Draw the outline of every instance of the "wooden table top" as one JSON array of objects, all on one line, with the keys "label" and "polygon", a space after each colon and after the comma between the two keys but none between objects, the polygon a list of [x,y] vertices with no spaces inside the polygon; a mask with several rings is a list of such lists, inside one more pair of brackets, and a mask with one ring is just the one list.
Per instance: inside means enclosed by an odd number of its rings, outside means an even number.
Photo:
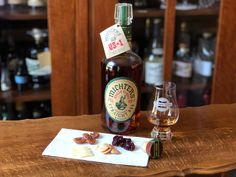
[{"label": "wooden table top", "polygon": [[[61,128],[66,128],[105,132],[101,127],[100,115],[86,115],[73,117],[69,116],[48,118],[35,120],[14,121],[0,122],[0,176],[25,176],[29,177],[36,176],[96,176],[102,177],[123,176],[184,176],[188,174],[213,174],[228,171],[236,168],[236,104],[228,105],[213,105],[195,108],[189,108],[181,109],[179,122],[173,127],[174,137],[171,142],[164,143],[164,151],[161,159],[157,160],[150,159],[148,167],[144,168],[98,163],[42,156],[42,152],[55,136]],[[142,117],[140,127],[133,135],[149,137],[152,126]]]}]

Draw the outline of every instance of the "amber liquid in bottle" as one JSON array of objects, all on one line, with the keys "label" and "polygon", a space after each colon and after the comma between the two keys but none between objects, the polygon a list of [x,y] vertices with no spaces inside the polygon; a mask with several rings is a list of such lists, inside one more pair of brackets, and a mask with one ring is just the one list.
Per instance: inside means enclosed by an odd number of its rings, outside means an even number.
[{"label": "amber liquid in bottle", "polygon": [[134,81],[136,84],[138,91],[138,98],[136,108],[133,116],[129,119],[127,121],[121,122],[116,121],[112,119],[105,107],[105,103],[103,103],[102,120],[102,126],[106,129],[113,133],[123,134],[127,134],[132,132],[138,127],[139,123],[138,118],[139,120],[140,108],[140,99],[142,68],[142,61],[140,57],[133,52],[132,51],[128,51],[112,58],[106,59],[103,60],[101,64],[102,72],[102,98],[104,98],[105,89],[107,84],[112,80],[119,77],[123,77],[128,78]]}]

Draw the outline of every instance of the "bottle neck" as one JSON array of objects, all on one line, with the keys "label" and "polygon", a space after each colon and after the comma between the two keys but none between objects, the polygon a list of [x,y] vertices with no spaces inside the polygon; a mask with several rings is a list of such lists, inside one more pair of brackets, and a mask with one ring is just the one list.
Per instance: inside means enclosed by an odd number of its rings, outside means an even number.
[{"label": "bottle neck", "polygon": [[123,25],[121,26],[125,35],[130,46],[131,49],[132,47],[132,30],[131,25],[125,25],[127,26]]},{"label": "bottle neck", "polygon": [[152,36],[151,45],[152,49],[158,48],[162,48],[162,43],[161,34],[160,27],[159,23],[155,23],[157,24],[154,24],[153,29],[152,35],[154,36]]}]

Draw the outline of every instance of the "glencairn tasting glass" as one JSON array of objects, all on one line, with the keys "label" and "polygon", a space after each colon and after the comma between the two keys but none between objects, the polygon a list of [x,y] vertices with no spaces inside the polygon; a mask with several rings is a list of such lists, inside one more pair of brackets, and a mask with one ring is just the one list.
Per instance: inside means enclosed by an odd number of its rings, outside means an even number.
[{"label": "glencairn tasting glass", "polygon": [[179,116],[179,110],[176,98],[176,85],[172,82],[164,82],[160,85],[153,86],[152,93],[148,109],[147,114],[148,121],[154,125],[155,125],[151,133],[151,137],[155,138],[159,138],[161,140],[171,140],[172,136],[172,132],[171,131],[170,126],[174,125],[178,120]]}]

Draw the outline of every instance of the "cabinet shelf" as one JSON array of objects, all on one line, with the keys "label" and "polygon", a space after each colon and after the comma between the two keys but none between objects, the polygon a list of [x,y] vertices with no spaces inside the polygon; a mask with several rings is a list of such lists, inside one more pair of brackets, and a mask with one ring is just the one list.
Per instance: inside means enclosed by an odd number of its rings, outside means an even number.
[{"label": "cabinet shelf", "polygon": [[15,101],[28,102],[34,101],[49,100],[51,98],[50,89],[48,88],[43,88],[45,89],[33,90],[27,90],[21,93],[16,90],[12,90],[4,92],[0,92],[0,101],[3,102],[17,102]]},{"label": "cabinet shelf", "polygon": [[164,10],[156,9],[147,9],[143,10],[143,9],[141,10],[134,10],[134,17],[145,17],[143,18],[150,17],[164,17],[165,10],[164,12]]},{"label": "cabinet shelf", "polygon": [[187,10],[185,11],[177,10],[176,13],[177,16],[217,16],[219,13],[219,7],[212,7],[210,8],[199,9],[193,10]]},{"label": "cabinet shelf", "polygon": [[[217,16],[219,12],[219,7],[212,7],[210,8],[199,9],[191,10],[184,10],[186,11],[180,10],[176,10],[176,16]],[[155,17],[164,17],[165,11],[166,10],[158,9],[146,9],[144,10],[134,10],[134,16],[137,17],[143,17],[145,18],[150,17],[148,18]]]},{"label": "cabinet shelf", "polygon": [[28,20],[47,20],[47,10],[46,8],[34,9],[34,10],[28,7],[20,8],[12,10],[8,8],[5,7],[0,9],[0,19],[5,20],[19,21]]}]

